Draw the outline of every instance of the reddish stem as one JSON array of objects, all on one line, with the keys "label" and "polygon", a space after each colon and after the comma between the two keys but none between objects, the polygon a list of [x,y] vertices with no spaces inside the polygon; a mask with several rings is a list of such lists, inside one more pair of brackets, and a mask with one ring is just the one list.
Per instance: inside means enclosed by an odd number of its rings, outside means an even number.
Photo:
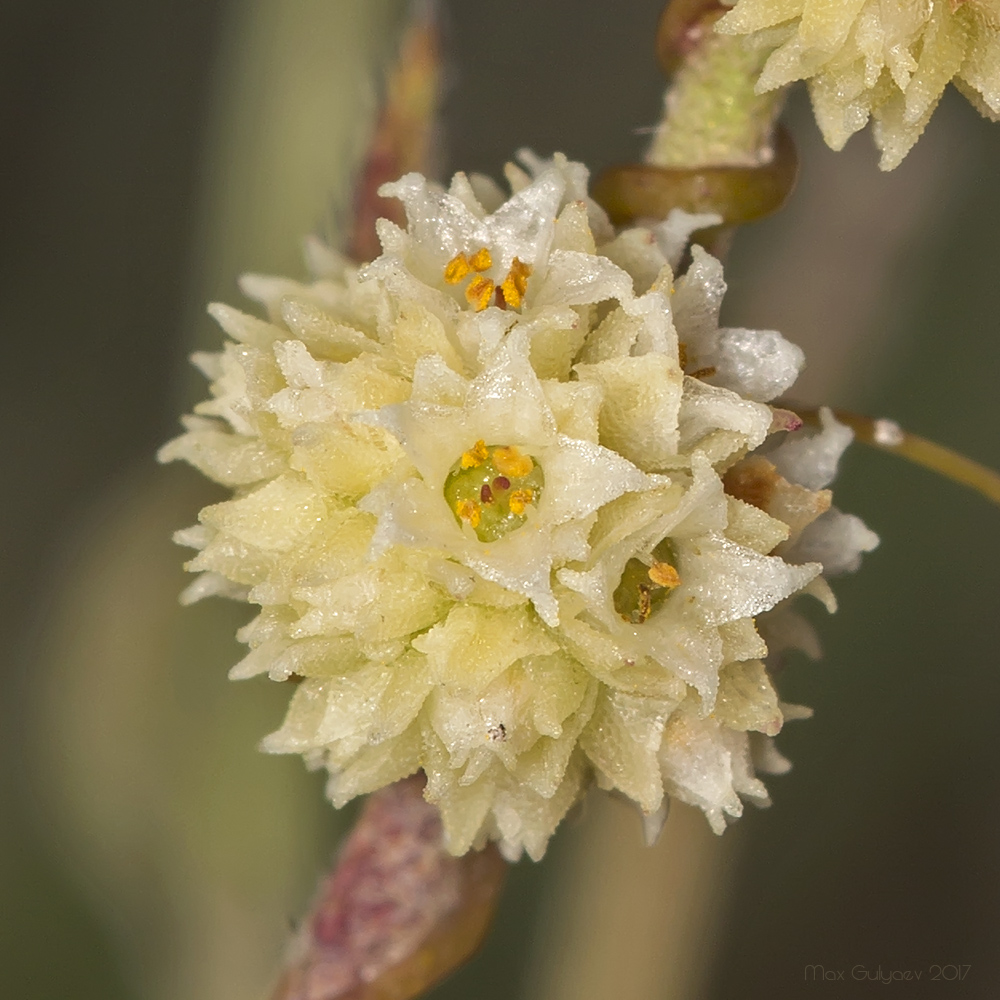
[{"label": "reddish stem", "polygon": [[408,1000],[421,994],[467,959],[480,945],[494,912],[506,866],[493,846],[457,859],[444,850],[439,812],[422,798],[424,778],[420,774],[372,794],[331,872],[324,878],[316,900],[294,943],[273,1000]]}]

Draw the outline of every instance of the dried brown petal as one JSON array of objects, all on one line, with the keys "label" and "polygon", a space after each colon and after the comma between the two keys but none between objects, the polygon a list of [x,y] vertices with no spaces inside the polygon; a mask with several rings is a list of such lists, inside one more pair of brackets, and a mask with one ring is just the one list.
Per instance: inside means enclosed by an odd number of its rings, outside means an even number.
[{"label": "dried brown petal", "polygon": [[809,524],[830,508],[832,495],[829,490],[814,491],[790,482],[780,475],[773,464],[762,456],[750,456],[730,468],[723,477],[725,492],[788,524],[793,539]]}]

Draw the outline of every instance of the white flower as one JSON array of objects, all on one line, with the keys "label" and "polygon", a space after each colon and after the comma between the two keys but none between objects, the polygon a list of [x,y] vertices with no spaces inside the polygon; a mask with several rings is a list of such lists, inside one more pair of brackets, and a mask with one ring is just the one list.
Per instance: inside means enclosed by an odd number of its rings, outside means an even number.
[{"label": "white flower", "polygon": [[507,168],[515,195],[505,202],[491,181],[457,174],[448,192],[413,174],[382,190],[404,200],[408,230],[381,222],[382,256],[357,272],[315,244],[309,252],[322,277],[311,285],[250,276],[243,288],[267,307],[269,322],[217,305],[211,311],[233,339],[220,354],[195,359],[212,380],[212,395],[160,457],[184,458],[235,490],[233,499],[208,507],[176,540],[200,550],[188,567],[200,573],[187,598],[222,592],[260,605],[260,615],[239,634],[251,650],[231,675],[297,682],[286,723],[265,741],[266,750],[299,753],[330,772],[328,793],[336,805],[422,769],[453,853],[496,839],[507,857],[540,856],[560,819],[592,782],[635,799],[654,835],[669,793],[703,808],[717,831],[741,810],[741,798],[767,800],[753,767],[778,770],[781,759],[766,743],[787,716],[768,678],[756,615],[788,616],[787,599],[807,588],[826,600],[820,564],[849,569],[871,540],[852,520],[822,527],[829,492],[787,481],[778,471],[824,477],[832,470],[826,438],[745,457],[772,437],[775,415],[766,402],[792,384],[802,353],[775,332],[719,329],[722,267],[699,248],[675,287],[673,269],[687,234],[704,221],[678,213],[656,230],[613,232],[601,210],[586,198],[586,171],[578,164],[524,157],[528,172]]},{"label": "white flower", "polygon": [[[558,626],[559,616],[550,581],[553,566],[586,559],[589,549],[587,539],[599,508],[626,492],[649,489],[663,480],[648,475],[615,452],[593,441],[561,434],[543,386],[528,361],[528,343],[522,324],[509,332],[479,376],[469,382],[451,372],[434,357],[420,360],[415,368],[412,399],[380,411],[379,422],[394,430],[418,473],[402,482],[381,484],[360,505],[380,518],[373,542],[375,553],[397,544],[443,551],[485,579],[530,599],[544,623]],[[450,468],[475,441],[503,442],[529,456],[544,470],[544,484],[522,528],[484,544],[467,521],[457,521],[445,498],[445,486]]]},{"label": "white flower", "polygon": [[[686,489],[663,489],[655,504],[637,498],[615,510],[598,529],[593,553],[584,570],[560,570],[559,581],[583,596],[586,610],[633,660],[648,657],[675,674],[700,694],[706,711],[713,710],[724,656],[725,637],[743,622],[746,636],[752,632],[752,619],[803,588],[822,571],[818,564],[792,565],[767,553],[788,536],[781,523],[761,524],[762,518],[727,500],[718,476],[701,453],[695,453],[692,479]],[[683,568],[683,574],[661,607],[624,619],[617,594],[632,560],[651,568],[658,562],[656,551],[665,538],[670,540],[670,564]],[[764,646],[749,638],[757,656],[766,654]],[[740,544],[749,535],[755,544]]]}]

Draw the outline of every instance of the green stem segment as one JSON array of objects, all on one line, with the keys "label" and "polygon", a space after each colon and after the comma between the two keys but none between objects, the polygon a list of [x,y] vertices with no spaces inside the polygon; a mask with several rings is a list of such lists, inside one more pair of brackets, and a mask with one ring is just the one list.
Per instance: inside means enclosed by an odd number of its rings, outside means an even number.
[{"label": "green stem segment", "polygon": [[783,103],[784,90],[758,95],[753,89],[767,56],[767,51],[746,47],[742,38],[714,33],[714,24],[726,9],[717,4],[676,0],[665,9],[658,38],[662,63],[677,67],[664,98],[664,115],[645,160],[649,164],[674,168],[729,166],[753,167],[768,164],[773,157],[772,142],[774,125]]},{"label": "green stem segment", "polygon": [[715,34],[714,23],[725,10],[716,0],[671,0],[662,16],[656,42],[660,61],[671,82],[664,99],[664,114],[644,163],[612,167],[596,180],[592,195],[606,209],[615,225],[629,225],[641,220],[665,218],[673,208],[722,216],[722,226],[699,232],[696,240],[716,252],[725,247],[733,227],[761,218],[779,209],[793,189],[798,162],[792,138],[775,126],[783,103],[783,91],[760,96],[753,92],[764,56],[745,47],[742,39]]}]

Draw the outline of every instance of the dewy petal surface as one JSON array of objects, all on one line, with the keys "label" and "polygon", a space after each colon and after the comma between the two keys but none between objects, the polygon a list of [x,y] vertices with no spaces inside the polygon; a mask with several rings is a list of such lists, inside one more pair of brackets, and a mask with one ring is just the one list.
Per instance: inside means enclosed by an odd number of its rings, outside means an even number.
[{"label": "dewy petal surface", "polygon": [[[218,305],[211,311],[231,338],[220,353],[194,359],[211,381],[210,396],[160,458],[187,460],[235,493],[207,509],[176,540],[195,549],[188,600],[221,593],[259,606],[259,613],[238,635],[251,649],[231,675],[297,682],[284,724],[263,743],[270,753],[298,753],[329,772],[328,795],[336,806],[421,770],[454,854],[496,841],[506,858],[540,857],[562,817],[593,783],[630,797],[654,828],[671,794],[702,809],[717,832],[742,811],[742,800],[767,801],[749,749],[779,731],[784,711],[771,683],[756,617],[772,618],[780,649],[798,643],[788,600],[806,588],[829,601],[819,572],[852,569],[876,539],[858,520],[830,508],[828,485],[850,433],[824,414],[822,430],[785,433],[766,401],[792,384],[802,353],[776,332],[718,327],[725,282],[720,263],[696,246],[687,273],[675,274],[691,219],[617,233],[586,193],[587,170],[579,164],[521,153],[509,200],[486,179],[457,175],[447,190],[413,173],[381,189],[404,202],[408,226],[379,223],[383,255],[356,271],[313,246],[325,273],[311,284],[250,275],[242,286],[267,309],[267,321]],[[758,757],[774,770],[783,759],[772,750]]]},{"label": "dewy petal surface", "polygon": [[898,165],[922,133],[947,84],[952,81],[981,113],[995,120],[998,115],[1000,87],[1000,7],[995,0],[842,0],[830,3],[811,0],[737,0],[715,26],[719,32],[748,36],[749,43],[773,50],[760,77],[757,89],[764,92],[800,79],[808,80],[816,118],[829,146],[840,150],[848,138],[874,118],[873,136],[882,153],[880,166],[888,171]]}]

